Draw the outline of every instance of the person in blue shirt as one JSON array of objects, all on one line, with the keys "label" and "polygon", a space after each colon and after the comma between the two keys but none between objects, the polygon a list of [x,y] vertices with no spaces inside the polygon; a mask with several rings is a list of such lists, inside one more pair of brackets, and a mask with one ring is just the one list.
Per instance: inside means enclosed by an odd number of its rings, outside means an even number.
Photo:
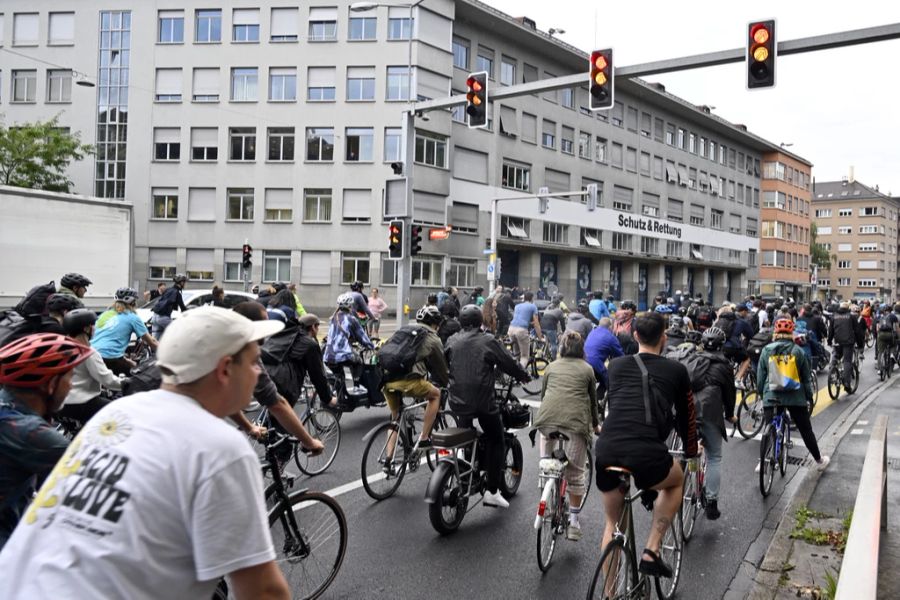
[{"label": "person in blue shirt", "polygon": [[538,310],[533,301],[533,295],[532,291],[525,291],[524,296],[524,301],[515,306],[512,320],[509,327],[509,335],[513,342],[514,350],[517,349],[520,364],[524,367],[528,364],[530,356],[530,341],[529,328],[533,326],[538,339],[544,339],[538,317]]},{"label": "person in blue shirt", "polygon": [[94,335],[91,340],[91,346],[99,353],[107,367],[117,374],[129,375],[135,363],[124,356],[133,334],[155,350],[158,345],[157,341],[149,332],[145,324],[135,312],[135,307],[138,297],[136,290],[126,287],[117,289],[113,307],[101,314],[96,323]]},{"label": "person in blue shirt", "polygon": [[616,306],[614,302],[615,298],[611,295],[608,295],[606,299],[606,304],[609,315],[611,319],[613,318],[616,310]]},{"label": "person in blue shirt", "polygon": [[624,352],[616,335],[611,332],[612,322],[609,317],[601,318],[598,326],[591,331],[585,343],[585,360],[592,366],[597,377],[598,386],[597,391],[597,399],[603,398],[608,388],[608,378],[605,362],[612,358],[623,356]]},{"label": "person in blue shirt", "polygon": [[592,299],[589,304],[589,310],[591,313],[598,321],[603,318],[610,316],[607,303],[603,299],[602,291],[595,291]]}]

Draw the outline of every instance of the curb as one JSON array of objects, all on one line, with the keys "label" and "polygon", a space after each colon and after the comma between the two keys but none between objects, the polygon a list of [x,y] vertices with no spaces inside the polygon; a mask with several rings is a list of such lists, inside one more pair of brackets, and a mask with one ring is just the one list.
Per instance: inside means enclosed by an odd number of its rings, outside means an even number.
[{"label": "curb", "polygon": [[[756,574],[753,578],[752,586],[746,598],[750,600],[773,600],[779,590],[782,567],[790,558],[793,548],[793,541],[789,537],[793,528],[792,517],[799,508],[807,504],[811,498],[823,473],[811,467],[806,473],[793,496],[786,506]],[[880,393],[896,382],[889,379],[875,385],[864,392],[855,403],[847,407],[829,427],[819,440],[820,453],[831,456],[839,444],[855,422]]]}]

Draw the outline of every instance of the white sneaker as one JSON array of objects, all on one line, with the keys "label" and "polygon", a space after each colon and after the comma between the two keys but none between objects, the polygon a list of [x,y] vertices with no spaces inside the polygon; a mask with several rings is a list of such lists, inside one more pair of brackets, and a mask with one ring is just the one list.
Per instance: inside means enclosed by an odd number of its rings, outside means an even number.
[{"label": "white sneaker", "polygon": [[567,527],[566,536],[568,540],[573,541],[579,541],[582,537],[582,531],[579,522],[570,522]]},{"label": "white sneaker", "polygon": [[761,462],[758,462],[755,468],[755,473],[759,473],[761,470]]},{"label": "white sneaker", "polygon": [[824,471],[830,463],[830,457],[822,454],[820,461],[816,463],[816,467],[818,471]]},{"label": "white sneaker", "polygon": [[483,495],[483,501],[485,505],[497,508],[509,508],[509,503],[502,495],[499,491],[493,493],[488,491]]}]

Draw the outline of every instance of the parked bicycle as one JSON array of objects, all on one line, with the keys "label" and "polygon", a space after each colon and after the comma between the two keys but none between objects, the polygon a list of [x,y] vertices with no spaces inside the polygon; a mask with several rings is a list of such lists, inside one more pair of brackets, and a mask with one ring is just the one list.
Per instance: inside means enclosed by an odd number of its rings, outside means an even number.
[{"label": "parked bicycle", "polygon": [[775,413],[771,421],[766,427],[761,440],[760,451],[759,480],[759,488],[764,498],[770,494],[776,468],[780,471],[781,477],[785,476],[789,450],[793,446],[790,437],[791,424],[789,412],[783,406],[776,406]]}]

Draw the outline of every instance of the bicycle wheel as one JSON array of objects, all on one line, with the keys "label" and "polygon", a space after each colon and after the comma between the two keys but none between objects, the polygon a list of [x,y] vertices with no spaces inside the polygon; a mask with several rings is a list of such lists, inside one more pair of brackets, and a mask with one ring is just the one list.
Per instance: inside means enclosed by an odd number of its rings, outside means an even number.
[{"label": "bicycle wheel", "polygon": [[828,379],[828,389],[829,395],[833,401],[836,401],[840,393],[842,383],[841,382],[841,376],[839,368],[836,364],[829,370]]},{"label": "bicycle wheel", "polygon": [[689,541],[692,535],[698,512],[700,498],[698,482],[698,471],[687,469],[684,476],[683,491],[683,499],[680,513],[681,517],[682,529],[681,533],[685,542]]},{"label": "bicycle wheel", "polygon": [[762,403],[757,392],[744,392],[741,400],[738,406],[736,426],[742,437],[746,439],[752,439],[759,433],[763,426],[763,410]]},{"label": "bicycle wheel", "polygon": [[852,394],[856,393],[859,385],[859,369],[858,365],[854,365],[851,371],[851,376],[850,389],[847,390],[848,394]]},{"label": "bicycle wheel", "polygon": [[280,504],[269,513],[269,522],[276,554],[276,561],[289,584],[293,597],[305,599],[317,598],[332,583],[340,568],[346,552],[347,540],[347,525],[346,518],[338,502],[328,495],[318,492],[298,492],[291,495],[286,503]]},{"label": "bicycle wheel", "polygon": [[767,497],[771,490],[776,466],[775,447],[775,429],[769,425],[762,436],[760,450],[759,487],[763,497]]},{"label": "bicycle wheel", "polygon": [[521,445],[516,437],[508,433],[505,442],[505,451],[503,476],[500,482],[499,490],[505,499],[509,499],[516,494],[521,482],[523,463],[523,453]]},{"label": "bicycle wheel", "polygon": [[548,364],[547,360],[543,358],[533,358],[526,367],[526,370],[531,378],[530,382],[523,384],[522,388],[525,392],[531,395],[535,395],[540,393],[542,385],[541,378]]},{"label": "bicycle wheel", "polygon": [[302,451],[299,444],[294,444],[294,459],[297,466],[304,474],[312,476],[322,473],[330,467],[334,460],[340,446],[341,438],[341,425],[332,411],[321,410],[323,411],[310,411],[303,420],[303,424],[309,433],[326,445],[324,451],[316,457]]},{"label": "bicycle wheel", "polygon": [[662,539],[659,550],[659,558],[671,567],[673,574],[671,578],[655,578],[654,581],[658,597],[662,600],[671,600],[675,595],[680,578],[684,550],[681,535],[684,523],[680,523],[682,513],[678,512]]},{"label": "bicycle wheel", "polygon": [[645,584],[645,580],[638,577],[635,558],[633,554],[626,548],[622,539],[613,539],[603,551],[594,574],[587,596],[587,600],[622,600],[645,597],[641,589]]},{"label": "bicycle wheel", "polygon": [[808,409],[811,417],[817,402],[817,398],[819,390],[817,376],[815,372],[811,372],[811,378],[812,398],[808,402]]},{"label": "bicycle wheel", "polygon": [[444,535],[454,532],[460,525],[465,515],[468,504],[468,498],[457,475],[452,463],[448,462],[441,462],[431,477],[437,479],[439,483],[429,505],[429,519],[435,530]]},{"label": "bicycle wheel", "polygon": [[793,424],[785,417],[783,421],[783,426],[780,438],[778,458],[778,465],[781,477],[785,476],[789,450],[789,446],[790,426]]},{"label": "bicycle wheel", "polygon": [[558,522],[560,518],[561,501],[556,479],[550,478],[545,485],[541,498],[541,503],[546,502],[544,513],[537,531],[537,555],[538,565],[541,571],[545,572],[549,569],[552,559],[556,544],[556,537],[558,533]]},{"label": "bicycle wheel", "polygon": [[361,474],[363,486],[368,495],[376,500],[382,500],[394,494],[402,481],[406,471],[409,446],[402,431],[399,431],[396,423],[388,422],[379,427],[370,438],[364,450],[361,465]]},{"label": "bicycle wheel", "polygon": [[582,499],[582,509],[584,506],[592,488],[593,474],[593,462],[592,451],[590,447],[586,447],[586,454],[585,477],[585,490]]},{"label": "bicycle wheel", "polygon": [[871,331],[867,331],[866,339],[865,344],[866,347],[869,348],[873,347],[875,343],[875,336],[871,335]]}]

